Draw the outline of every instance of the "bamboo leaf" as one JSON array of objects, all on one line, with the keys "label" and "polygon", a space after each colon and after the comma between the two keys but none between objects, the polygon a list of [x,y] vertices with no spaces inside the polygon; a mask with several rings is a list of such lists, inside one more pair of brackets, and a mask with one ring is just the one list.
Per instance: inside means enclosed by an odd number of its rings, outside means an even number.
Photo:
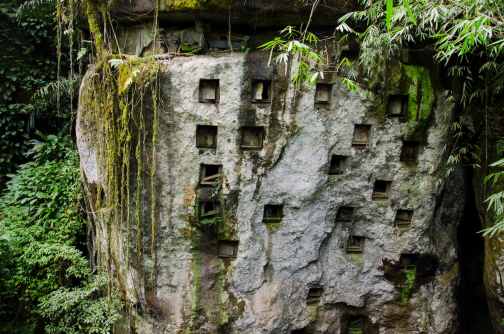
[{"label": "bamboo leaf", "polygon": [[417,25],[416,21],[413,15],[411,8],[410,8],[408,0],[403,0],[403,3],[407,10],[408,14],[410,18],[413,22],[416,26]]},{"label": "bamboo leaf", "polygon": [[386,20],[387,30],[390,31],[390,27],[393,10],[393,0],[387,0],[386,11]]}]

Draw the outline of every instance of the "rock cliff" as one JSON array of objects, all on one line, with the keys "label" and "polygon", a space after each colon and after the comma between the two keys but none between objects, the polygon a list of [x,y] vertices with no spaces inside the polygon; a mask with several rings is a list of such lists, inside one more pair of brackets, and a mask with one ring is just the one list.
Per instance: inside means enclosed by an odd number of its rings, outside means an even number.
[{"label": "rock cliff", "polygon": [[[131,143],[121,154],[123,166],[132,166],[121,174],[121,167],[110,169],[111,144],[102,134],[114,127],[122,115],[116,113],[102,123],[89,112],[100,86],[95,79],[102,75],[104,63],[89,68],[81,88],[77,136],[82,168],[94,212],[95,256],[104,264],[126,303],[125,317],[118,331],[142,333],[460,333],[461,329],[459,297],[460,282],[459,229],[469,198],[466,171],[457,168],[443,184],[437,187],[435,171],[446,159],[445,145],[451,140],[450,121],[443,113],[452,107],[445,95],[438,67],[421,59],[430,59],[428,52],[407,62],[399,57],[383,59],[375,81],[362,91],[351,92],[337,74],[330,74],[310,87],[297,88],[290,80],[295,70],[295,59],[286,64],[269,63],[269,53],[253,52],[209,53],[184,57],[157,57],[156,90],[148,91],[133,108]],[[331,41],[327,50],[337,58],[349,46]],[[124,212],[101,204],[117,195]],[[131,84],[125,81],[115,88],[119,91]],[[141,143],[142,152],[135,154],[135,143]],[[116,174],[116,184],[106,181]]]}]

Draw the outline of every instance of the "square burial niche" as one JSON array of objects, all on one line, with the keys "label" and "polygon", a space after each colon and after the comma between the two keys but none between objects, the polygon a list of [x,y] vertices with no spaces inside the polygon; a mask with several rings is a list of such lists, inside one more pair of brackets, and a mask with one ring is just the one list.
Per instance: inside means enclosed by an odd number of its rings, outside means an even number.
[{"label": "square burial niche", "polygon": [[403,117],[407,115],[408,109],[408,102],[409,98],[408,95],[389,95],[388,99],[387,114],[388,117]]},{"label": "square burial niche", "polygon": [[291,334],[306,334],[306,331],[303,327],[302,329],[298,329],[291,331]]},{"label": "square burial niche", "polygon": [[375,201],[388,201],[389,199],[391,185],[392,181],[375,180],[372,196],[372,200]]},{"label": "square burial niche", "polygon": [[332,84],[317,83],[316,86],[315,97],[314,99],[315,103],[315,107],[321,108],[329,106],[331,101]]},{"label": "square burial niche", "polygon": [[347,334],[362,334],[364,325],[364,317],[360,316],[350,316],[347,325]]},{"label": "square burial niche", "polygon": [[199,91],[199,101],[202,103],[215,103],[219,101],[219,80],[210,79],[202,79],[200,80]]},{"label": "square burial niche", "polygon": [[399,263],[401,271],[402,270],[407,271],[414,270],[416,265],[417,258],[417,254],[401,254]]},{"label": "square burial niche", "polygon": [[410,49],[401,49],[400,52],[401,62],[406,65],[410,65],[411,63],[411,53]]},{"label": "square burial niche", "polygon": [[338,210],[336,217],[336,222],[351,223],[352,223],[353,217],[354,208],[353,207],[349,207],[341,206]]},{"label": "square burial niche", "polygon": [[200,208],[199,206],[200,212],[200,218],[202,219],[219,217],[220,215],[220,203],[216,201],[207,201],[205,202],[200,202]]},{"label": "square burial niche", "polygon": [[359,125],[355,125],[352,144],[352,147],[359,149],[364,149],[369,148],[370,142],[371,125],[365,125],[361,124]]},{"label": "square burial niche", "polygon": [[197,127],[196,138],[197,144],[196,142],[196,147],[201,148],[216,148],[217,144],[217,126],[210,126],[198,125]]},{"label": "square burial niche", "polygon": [[397,210],[396,215],[396,217],[394,223],[395,227],[402,229],[410,229],[414,211],[412,210]]},{"label": "square burial niche", "polygon": [[205,186],[216,186],[219,180],[222,181],[222,165],[207,165],[203,164],[201,165],[200,176],[200,185]]},{"label": "square burial niche", "polygon": [[271,81],[267,80],[254,80],[252,84],[252,102],[255,103],[264,103],[271,102],[271,96],[272,92],[271,87]]},{"label": "square burial niche", "polygon": [[350,235],[346,243],[346,254],[350,254],[361,255],[363,254],[364,246],[364,237]]},{"label": "square burial niche", "polygon": [[262,127],[242,127],[241,148],[244,149],[262,149],[264,128]]},{"label": "square burial niche", "polygon": [[329,171],[329,175],[344,175],[346,169],[348,156],[334,155],[332,155],[330,165]]},{"label": "square burial niche", "polygon": [[419,142],[409,141],[405,141],[404,140],[403,145],[401,152],[400,161],[403,162],[411,164],[417,163],[418,156],[419,152]]},{"label": "square burial niche", "polygon": [[266,223],[279,223],[281,220],[283,216],[283,205],[265,205],[264,207],[263,222]]},{"label": "square burial niche", "polygon": [[323,294],[323,289],[321,288],[310,288],[308,292],[307,301],[308,304],[317,304],[320,302],[322,294]]},{"label": "square burial niche", "polygon": [[220,240],[219,239],[218,246],[219,257],[224,258],[235,258],[237,257],[238,247],[238,241]]},{"label": "square burial niche", "polygon": [[[339,71],[339,75],[343,77],[347,77],[350,73],[352,69],[357,72],[358,68],[359,50],[342,50],[340,57],[339,64],[338,64],[340,67]],[[343,64],[340,63],[344,60]]]}]

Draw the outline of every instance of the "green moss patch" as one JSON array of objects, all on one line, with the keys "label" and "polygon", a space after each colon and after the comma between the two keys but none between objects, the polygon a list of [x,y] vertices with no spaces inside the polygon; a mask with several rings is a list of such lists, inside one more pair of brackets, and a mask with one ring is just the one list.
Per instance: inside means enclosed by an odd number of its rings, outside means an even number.
[{"label": "green moss patch", "polygon": [[424,130],[430,118],[435,98],[434,92],[430,78],[430,71],[422,67],[405,65],[402,67],[404,76],[406,76],[409,86],[409,90],[405,93],[409,95],[408,108],[409,118],[408,125],[410,131],[407,139],[413,141],[420,141]]},{"label": "green moss patch", "polygon": [[406,280],[403,286],[402,293],[402,305],[406,305],[410,296],[415,280],[416,272],[415,268],[412,268],[406,272]]}]

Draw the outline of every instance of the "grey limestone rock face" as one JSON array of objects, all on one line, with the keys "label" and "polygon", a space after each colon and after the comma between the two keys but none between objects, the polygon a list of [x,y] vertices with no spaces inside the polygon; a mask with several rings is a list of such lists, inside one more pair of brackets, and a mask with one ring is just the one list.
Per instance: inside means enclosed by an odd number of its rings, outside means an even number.
[{"label": "grey limestone rock face", "polygon": [[[294,66],[267,65],[269,55],[252,52],[161,60],[161,90],[157,124],[155,203],[155,264],[150,254],[150,232],[143,235],[144,251],[127,265],[127,246],[134,255],[134,241],[129,242],[125,224],[119,224],[106,233],[104,224],[96,223],[97,237],[104,255],[109,244],[114,258],[112,266],[115,282],[127,302],[124,332],[149,333],[283,333],[348,333],[352,323],[362,318],[363,333],[456,333],[459,327],[455,292],[459,281],[456,231],[462,217],[466,195],[463,171],[455,170],[445,184],[436,189],[434,170],[444,161],[443,148],[449,139],[448,121],[441,114],[449,107],[432,71],[392,60],[383,66],[383,88],[373,97],[350,91],[337,75],[327,76],[321,83],[330,84],[329,103],[315,108],[316,85],[297,90],[290,80]],[[91,123],[85,117],[83,100],[87,90],[85,79],[82,90],[77,133],[83,171],[89,185],[102,181]],[[222,183],[215,196],[200,184],[201,165],[221,165]],[[404,117],[387,117],[386,111],[387,96],[409,94],[408,111]],[[218,80],[218,100],[214,103],[200,103],[200,79]],[[197,127],[217,126],[216,148],[198,148]],[[271,81],[271,102],[252,103],[254,80]],[[221,219],[215,224],[204,224],[199,216],[209,210],[200,204],[206,196],[219,205]],[[254,149],[242,147],[247,126],[262,133],[263,144]],[[370,125],[367,146],[353,147],[355,125]],[[404,140],[417,142],[415,163],[400,162]],[[398,229],[395,225],[397,210],[413,210],[410,229]],[[281,220],[271,223],[263,219],[266,205],[282,205]],[[343,175],[330,175],[332,155],[346,156]],[[146,98],[147,131],[152,131],[152,99]],[[353,208],[351,220],[341,220],[337,212],[343,207]],[[389,196],[373,202],[373,192],[385,192]],[[377,180],[390,182],[382,190],[374,188]],[[150,204],[147,200],[142,209],[150,216]],[[150,222],[147,217],[142,228],[150,231]],[[142,177],[150,180],[148,169]]]}]

